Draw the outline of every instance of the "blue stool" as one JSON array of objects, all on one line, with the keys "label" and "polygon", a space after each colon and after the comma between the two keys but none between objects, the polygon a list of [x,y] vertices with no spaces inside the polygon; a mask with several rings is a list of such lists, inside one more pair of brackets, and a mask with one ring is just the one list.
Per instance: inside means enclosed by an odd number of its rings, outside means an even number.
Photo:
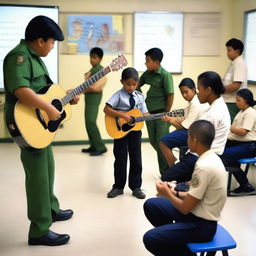
[{"label": "blue stool", "polygon": [[256,157],[252,158],[248,158],[240,159],[239,162],[241,164],[246,164],[245,170],[244,171],[246,175],[247,175],[247,174],[249,170],[249,168],[251,164],[255,164],[256,162]]},{"label": "blue stool", "polygon": [[228,250],[236,247],[236,243],[232,237],[227,230],[225,230],[222,226],[218,224],[217,227],[216,233],[213,238],[212,241],[205,243],[191,243],[187,244],[192,253],[200,253],[200,256],[204,256],[207,252],[206,256],[213,256],[215,255],[217,251],[222,251],[222,255],[224,256],[228,256]]},{"label": "blue stool", "polygon": [[[246,158],[238,160],[239,163],[242,164],[246,164],[246,166],[244,170],[245,175],[247,175],[250,167],[250,165],[255,164],[256,164],[256,157],[252,158]],[[229,196],[231,191],[230,190],[232,177],[232,173],[237,170],[237,167],[226,167],[226,171],[228,171],[228,180],[227,191],[227,195]]]}]

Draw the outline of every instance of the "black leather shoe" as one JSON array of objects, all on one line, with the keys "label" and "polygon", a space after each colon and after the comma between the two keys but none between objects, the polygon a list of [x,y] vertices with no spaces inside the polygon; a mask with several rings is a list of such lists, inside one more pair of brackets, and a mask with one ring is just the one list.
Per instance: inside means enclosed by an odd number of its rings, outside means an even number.
[{"label": "black leather shoe", "polygon": [[86,153],[90,153],[96,151],[92,149],[94,148],[90,147],[89,148],[85,148],[81,149],[81,152]]},{"label": "black leather shoe", "polygon": [[91,156],[99,156],[108,151],[106,150],[108,149],[103,149],[105,150],[91,152],[90,155]]},{"label": "black leather shoe", "polygon": [[28,243],[30,245],[41,245],[52,246],[56,246],[65,244],[69,241],[70,237],[68,234],[58,234],[49,230],[49,232],[45,235],[42,236],[38,238],[29,238]]},{"label": "black leather shoe", "polygon": [[135,190],[134,188],[132,195],[139,199],[144,199],[146,196],[142,191],[140,188],[136,188]]},{"label": "black leather shoe", "polygon": [[72,216],[74,212],[72,211],[74,210],[69,209],[67,210],[61,210],[57,213],[56,213],[52,211],[52,222],[60,221],[64,221],[70,219]]},{"label": "black leather shoe", "polygon": [[123,189],[113,188],[112,189],[109,193],[108,191],[107,197],[110,198],[114,198],[119,195],[123,194]]}]

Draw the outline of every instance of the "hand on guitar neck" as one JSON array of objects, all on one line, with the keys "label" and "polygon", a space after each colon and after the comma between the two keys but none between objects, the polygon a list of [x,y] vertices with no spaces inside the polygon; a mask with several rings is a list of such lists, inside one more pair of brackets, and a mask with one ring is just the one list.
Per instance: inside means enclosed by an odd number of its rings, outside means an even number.
[{"label": "hand on guitar neck", "polygon": [[167,122],[171,125],[175,127],[177,129],[184,129],[183,125],[182,127],[182,122],[186,119],[183,117],[179,117],[167,116],[163,116],[162,119],[163,121]]},{"label": "hand on guitar neck", "polygon": [[[69,102],[71,105],[75,105],[79,102],[80,98],[80,94],[78,95],[77,95]],[[68,90],[67,89],[66,94],[67,94],[71,93],[72,89]]]}]

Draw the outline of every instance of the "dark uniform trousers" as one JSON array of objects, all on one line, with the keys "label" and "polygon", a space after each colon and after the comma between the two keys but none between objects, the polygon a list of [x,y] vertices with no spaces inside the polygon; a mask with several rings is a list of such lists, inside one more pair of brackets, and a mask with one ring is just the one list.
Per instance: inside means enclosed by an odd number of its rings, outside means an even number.
[{"label": "dark uniform trousers", "polygon": [[28,217],[31,222],[30,227],[29,233],[29,237],[39,237],[43,235],[48,233],[49,228],[52,223],[52,211],[59,212],[59,205],[58,201],[53,192],[54,176],[54,163],[53,154],[51,146],[41,149],[37,150],[33,150],[21,149],[21,160],[23,164],[26,175],[26,191],[27,197]]},{"label": "dark uniform trousers", "polygon": [[99,151],[104,150],[106,149],[105,145],[102,140],[97,124],[98,111],[99,107],[102,97],[102,93],[89,93],[85,94],[85,124],[90,144],[91,148],[95,151]]},{"label": "dark uniform trousers", "polygon": [[141,131],[131,131],[124,137],[120,139],[114,139],[114,146],[113,150],[115,158],[114,167],[114,174],[115,182],[113,188],[123,189],[125,185],[127,177],[127,165],[128,153],[129,155],[130,163],[128,184],[130,189],[133,190],[136,188],[140,188],[142,183],[142,179],[141,177],[142,171],[141,148],[141,135],[142,135]]},{"label": "dark uniform trousers", "polygon": [[198,156],[189,152],[185,154],[179,162],[170,167],[162,174],[161,179],[163,181],[177,181],[177,183],[181,182],[190,181],[192,177],[193,172],[195,167],[196,161],[198,160]]},{"label": "dark uniform trousers", "polygon": [[160,256],[197,256],[187,248],[187,243],[196,242],[206,242],[210,241],[216,232],[217,222],[204,219],[196,216],[191,213],[184,215],[174,207],[169,199],[161,197],[157,198],[152,198],[147,200],[144,204],[144,213],[147,218],[154,227],[154,228],[146,232],[143,238],[144,245],[153,255]]},{"label": "dark uniform trousers", "polygon": [[[155,150],[156,150],[157,154],[159,169],[160,173],[163,174],[166,170],[168,168],[168,164],[159,146],[160,140],[163,136],[169,133],[169,124],[166,122],[164,122],[160,119],[156,119],[158,120],[154,120],[148,121],[146,123],[147,129],[150,143]],[[159,112],[155,112],[153,113],[157,113]]]}]

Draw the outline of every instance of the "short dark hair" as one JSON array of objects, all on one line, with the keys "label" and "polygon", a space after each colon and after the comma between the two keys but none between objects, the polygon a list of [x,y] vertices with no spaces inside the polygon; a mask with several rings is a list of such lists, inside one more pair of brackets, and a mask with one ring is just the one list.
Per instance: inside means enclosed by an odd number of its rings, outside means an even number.
[{"label": "short dark hair", "polygon": [[215,129],[212,123],[206,120],[197,120],[190,125],[189,130],[189,134],[190,134],[198,140],[201,144],[206,146],[210,148],[215,136]]},{"label": "short dark hair", "polygon": [[237,93],[237,95],[243,98],[249,106],[253,106],[256,105],[256,102],[253,97],[253,94],[249,89],[245,88],[240,90]]},{"label": "short dark hair", "polygon": [[198,82],[200,82],[201,86],[202,84],[204,88],[211,87],[215,94],[219,96],[223,93],[224,93],[225,89],[224,85],[223,84],[220,76],[215,72],[211,71],[208,71],[203,73],[198,76]]},{"label": "short dark hair", "polygon": [[150,56],[153,61],[157,61],[158,60],[161,64],[161,62],[163,58],[163,53],[161,49],[157,48],[152,48],[147,51],[145,53],[146,56]]},{"label": "short dark hair", "polygon": [[57,23],[47,16],[40,15],[35,17],[28,23],[28,24],[25,31],[25,39],[28,41],[33,41],[39,38],[43,38],[44,41],[46,41],[50,38],[52,38],[59,41],[63,41],[64,39],[63,33]]},{"label": "short dark hair", "polygon": [[125,69],[122,72],[121,76],[121,80],[126,80],[131,78],[137,81],[138,81],[139,77],[137,70],[131,67],[129,67]]},{"label": "short dark hair", "polygon": [[103,58],[104,53],[102,49],[98,47],[95,47],[90,50],[90,55],[94,54],[95,55],[101,59]]},{"label": "short dark hair", "polygon": [[182,79],[182,80],[179,85],[179,88],[185,86],[189,87],[191,89],[195,89],[195,85],[194,81],[190,78],[186,78]]},{"label": "short dark hair", "polygon": [[242,41],[238,39],[234,38],[231,39],[226,42],[226,47],[231,47],[235,50],[239,50],[240,56],[243,53],[244,45]]}]

